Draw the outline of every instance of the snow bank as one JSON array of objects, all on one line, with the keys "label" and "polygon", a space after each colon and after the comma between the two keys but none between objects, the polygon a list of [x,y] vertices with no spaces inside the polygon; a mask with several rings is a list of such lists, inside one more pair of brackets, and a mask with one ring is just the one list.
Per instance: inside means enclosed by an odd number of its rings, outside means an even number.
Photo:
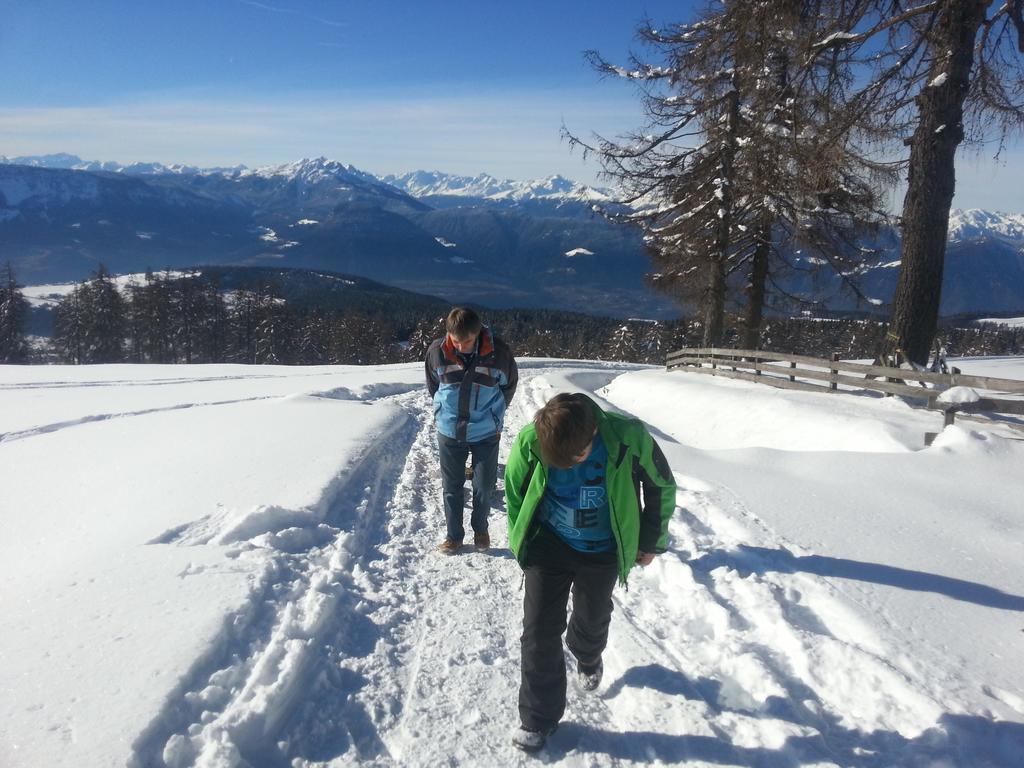
[{"label": "snow bank", "polygon": [[938,402],[949,404],[965,404],[978,402],[981,398],[977,391],[969,387],[961,386],[955,386],[944,391],[937,397]]},{"label": "snow bank", "polygon": [[790,451],[902,452],[923,447],[923,433],[934,426],[937,416],[919,413],[897,400],[843,395],[794,392],[763,385],[692,373],[645,371],[624,375],[611,384],[603,394],[618,406],[652,423],[681,443],[706,450],[716,450],[761,447]]}]

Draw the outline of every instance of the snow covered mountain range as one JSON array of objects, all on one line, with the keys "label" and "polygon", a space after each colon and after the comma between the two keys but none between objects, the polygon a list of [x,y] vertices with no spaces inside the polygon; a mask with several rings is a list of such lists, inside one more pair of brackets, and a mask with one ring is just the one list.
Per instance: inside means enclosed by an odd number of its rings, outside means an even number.
[{"label": "snow covered mountain range", "polygon": [[[498,202],[546,201],[607,203],[614,200],[615,192],[610,189],[585,185],[559,175],[529,180],[499,179],[486,173],[469,176],[434,171],[418,170],[399,175],[376,175],[324,157],[253,168],[242,165],[203,168],[198,166],[152,162],[119,163],[115,161],[88,161],[67,152],[49,155],[8,157],[0,154],[0,165],[17,165],[30,167],[124,174],[130,176],[194,175],[199,176],[222,176],[236,180],[251,178],[291,181],[309,185],[350,181],[371,185],[381,183],[398,189],[414,198],[459,198]],[[953,209],[949,224],[949,238],[952,243],[987,237],[997,237],[1005,241],[1024,242],[1024,213],[1007,213],[973,209]]]},{"label": "snow covered mountain range", "polygon": [[173,173],[180,174],[203,173],[228,173],[245,170],[246,166],[222,167],[202,169],[196,166],[177,164],[166,165],[158,162],[136,162],[125,165],[114,161],[88,161],[70,153],[58,153],[49,155],[9,157],[0,155],[0,164],[7,164],[56,169],[88,171],[97,171],[138,175]]},{"label": "snow covered mountain range", "polygon": [[533,200],[606,202],[614,198],[611,190],[587,186],[558,175],[540,179],[521,181],[508,179],[500,180],[486,173],[470,177],[434,171],[419,170],[400,175],[374,175],[327,158],[305,159],[291,163],[250,168],[243,165],[207,168],[178,164],[167,165],[157,162],[138,162],[123,164],[113,161],[87,161],[73,154],[59,153],[53,155],[9,157],[0,155],[0,164],[145,176],[170,174],[181,175],[220,175],[235,178],[254,176],[265,178],[283,177],[300,178],[311,181],[354,175],[366,182],[378,181],[397,188],[413,197],[453,197],[487,199],[499,202]]},{"label": "snow covered mountain range", "polygon": [[[618,316],[667,317],[675,312],[672,300],[652,292],[643,282],[648,263],[639,234],[612,225],[591,211],[592,198],[581,185],[557,178],[525,183],[495,182],[488,187],[435,179],[434,190],[462,188],[464,196],[417,197],[352,166],[321,158],[262,168],[194,169],[146,164],[120,167],[78,162],[78,157],[13,158],[28,164],[0,164],[0,243],[23,283],[51,283],[85,278],[101,260],[114,273],[223,264],[323,269],[366,277],[412,291],[499,307],[557,308]],[[470,196],[477,191],[489,192],[487,199]]]},{"label": "snow covered mountain range", "polygon": [[[639,234],[610,224],[592,211],[595,203],[611,203],[614,194],[557,176],[527,181],[500,180],[485,173],[471,177],[426,170],[382,177],[324,157],[252,169],[241,166],[203,169],[194,166],[86,161],[72,154],[0,158],[0,246],[24,283],[46,283],[85,278],[100,260],[119,273],[207,264],[265,265],[318,269],[361,275],[409,290],[500,307],[549,307],[622,316],[667,317],[678,312],[671,300],[650,290],[643,280],[649,264]],[[1024,309],[1024,214],[959,209],[951,215],[943,314],[1015,312]],[[898,273],[898,239],[889,232],[885,257],[864,272],[867,294],[888,301]],[[809,275],[796,274],[790,287],[798,292],[816,290]],[[851,300],[836,296],[829,306],[843,310],[857,308]]]},{"label": "snow covered mountain range", "polygon": [[1024,243],[1024,213],[1010,214],[991,212],[978,209],[956,209],[951,212],[949,227],[949,238],[951,242],[959,242],[986,237],[994,237],[1013,243]]},{"label": "snow covered mountain range", "polygon": [[495,201],[517,201],[542,199],[564,201],[586,201],[605,202],[614,199],[612,190],[590,187],[558,175],[541,179],[524,181],[500,180],[488,174],[483,173],[473,177],[448,174],[437,171],[414,171],[399,176],[390,175],[378,177],[383,181],[399,188],[416,198],[435,197],[457,197],[487,199]]}]

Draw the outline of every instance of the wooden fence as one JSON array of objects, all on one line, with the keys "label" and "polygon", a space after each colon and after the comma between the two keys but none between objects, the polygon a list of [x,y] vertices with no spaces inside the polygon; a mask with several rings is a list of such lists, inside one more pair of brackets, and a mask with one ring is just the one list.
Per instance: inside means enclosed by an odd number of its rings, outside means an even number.
[{"label": "wooden fence", "polygon": [[[757,382],[780,388],[817,392],[829,392],[865,390],[923,400],[928,408],[944,412],[944,425],[952,424],[957,414],[973,420],[991,422],[996,414],[1013,416],[1024,415],[1024,381],[955,373],[937,373],[841,361],[836,353],[831,360],[768,351],[718,348],[686,348],[667,354],[666,365],[668,370],[681,369],[691,372]],[[938,398],[943,391],[955,386],[963,386],[982,391],[978,401],[964,403],[943,403]],[[1000,420],[999,424],[1024,433],[1024,420]],[[935,433],[929,433],[925,438],[928,444]]]}]

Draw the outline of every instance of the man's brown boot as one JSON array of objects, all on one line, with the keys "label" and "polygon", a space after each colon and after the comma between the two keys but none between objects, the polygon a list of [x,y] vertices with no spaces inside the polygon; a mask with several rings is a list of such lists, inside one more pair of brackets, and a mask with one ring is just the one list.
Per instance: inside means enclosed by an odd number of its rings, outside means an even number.
[{"label": "man's brown boot", "polygon": [[462,541],[449,538],[445,538],[438,548],[442,553],[450,555],[455,554],[459,551],[462,546]]},{"label": "man's brown boot", "polygon": [[490,547],[490,539],[489,534],[485,532],[486,533],[478,533],[474,535],[474,546],[479,551],[487,551]]}]

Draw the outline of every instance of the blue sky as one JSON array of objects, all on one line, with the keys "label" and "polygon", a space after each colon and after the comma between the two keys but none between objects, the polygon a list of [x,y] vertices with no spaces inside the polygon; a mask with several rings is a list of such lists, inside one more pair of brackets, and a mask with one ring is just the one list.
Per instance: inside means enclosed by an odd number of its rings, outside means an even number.
[{"label": "blue sky", "polygon": [[[559,136],[562,123],[585,137],[594,131],[613,136],[642,125],[642,113],[630,85],[601,78],[584,63],[582,52],[593,47],[614,61],[624,61],[635,40],[635,28],[647,16],[658,24],[686,18],[699,3],[694,0],[493,1],[439,0],[119,0],[0,0],[0,72],[0,153],[10,156],[64,151],[99,160],[176,162],[203,165],[262,165],[324,155],[378,174],[422,169],[525,179],[558,173],[593,183],[598,165],[571,153]],[[1013,179],[1024,155],[1016,146],[1006,156],[1010,167],[996,167],[983,151],[960,162],[957,206],[1021,211],[1024,203]]]}]

